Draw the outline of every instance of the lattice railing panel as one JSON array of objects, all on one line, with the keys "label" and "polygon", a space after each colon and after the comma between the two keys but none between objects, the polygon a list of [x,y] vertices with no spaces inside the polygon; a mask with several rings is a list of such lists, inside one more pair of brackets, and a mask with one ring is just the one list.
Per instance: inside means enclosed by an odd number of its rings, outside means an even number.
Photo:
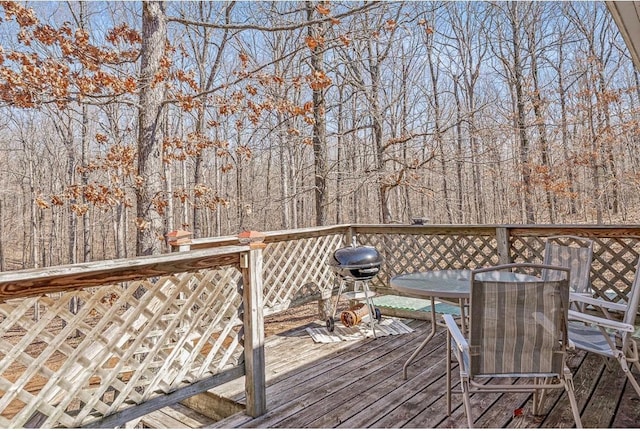
[{"label": "lattice railing panel", "polygon": [[627,301],[630,288],[635,275],[635,270],[640,254],[640,243],[637,238],[592,238],[594,241],[594,251],[591,274],[592,287],[600,296],[607,297],[616,301],[621,300]]},{"label": "lattice railing panel", "polygon": [[413,234],[367,234],[358,234],[358,243],[375,246],[381,253],[385,259],[377,278],[373,280],[374,284],[388,285],[390,278],[396,274],[441,269],[458,269],[467,268],[471,269],[498,264],[498,258],[496,241],[494,237],[475,235],[435,235]]},{"label": "lattice railing panel", "polygon": [[333,273],[328,263],[335,250],[343,246],[343,234],[332,234],[330,235],[269,243],[264,252],[263,278],[264,286],[264,301],[265,307],[277,310],[285,308],[293,301],[318,294],[320,290],[333,285]]},{"label": "lattice railing panel", "polygon": [[510,254],[512,261],[517,263],[528,262],[536,262],[541,263],[543,260],[545,244],[545,238],[537,237],[512,237],[510,245]]},{"label": "lattice railing panel", "polygon": [[[0,340],[0,426],[7,428],[21,428],[35,415],[46,417],[42,427],[78,427],[98,417],[105,417],[133,404],[138,404],[208,377],[236,365],[242,353],[240,312],[242,301],[241,274],[234,266],[184,273],[115,285],[106,285],[74,292],[0,302],[0,332],[4,335]],[[82,305],[76,315],[69,312],[69,302],[76,296]],[[42,312],[38,321],[33,320],[33,306],[38,301]]]},{"label": "lattice railing panel", "polygon": [[[638,238],[629,236],[631,237],[621,238],[588,237],[594,241],[593,252],[593,259],[590,276],[592,289],[600,296],[616,301],[620,300],[627,301],[628,292],[635,276],[635,270],[640,254],[640,242]],[[531,237],[518,236],[511,239],[510,253],[514,262],[542,262],[544,254],[545,237]]]}]

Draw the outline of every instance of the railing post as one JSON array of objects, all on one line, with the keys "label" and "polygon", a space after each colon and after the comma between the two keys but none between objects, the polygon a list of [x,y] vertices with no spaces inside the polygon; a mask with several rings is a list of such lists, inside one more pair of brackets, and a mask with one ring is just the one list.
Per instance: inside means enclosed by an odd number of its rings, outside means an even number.
[{"label": "railing post", "polygon": [[266,391],[264,339],[263,292],[262,268],[263,264],[263,250],[265,246],[261,238],[256,242],[250,242],[251,250],[241,255],[241,266],[243,281],[243,312],[244,334],[245,381],[246,401],[246,408],[247,414],[253,417],[258,417],[266,412]]},{"label": "railing post", "polygon": [[496,234],[497,248],[499,264],[507,264],[512,263],[511,260],[510,251],[509,232],[506,227],[496,227]]},{"label": "railing post", "polygon": [[355,234],[353,226],[349,226],[345,234],[345,242],[344,246],[351,246],[355,237],[356,234]]},{"label": "railing post", "polygon": [[188,231],[182,230],[175,230],[166,234],[166,238],[172,252],[185,251],[189,251],[190,249],[191,239],[192,233]]}]

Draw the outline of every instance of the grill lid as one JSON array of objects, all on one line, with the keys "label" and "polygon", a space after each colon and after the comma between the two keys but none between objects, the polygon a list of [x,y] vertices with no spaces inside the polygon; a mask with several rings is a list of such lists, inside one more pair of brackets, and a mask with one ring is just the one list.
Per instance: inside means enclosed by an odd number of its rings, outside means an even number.
[{"label": "grill lid", "polygon": [[330,264],[337,275],[343,279],[348,280],[368,280],[374,277],[379,271],[383,259],[375,247],[367,246],[352,246],[339,249],[335,251],[331,260]]},{"label": "grill lid", "polygon": [[339,249],[334,252],[331,264],[346,269],[358,269],[375,267],[379,267],[382,263],[383,259],[375,247],[369,246],[357,246],[355,247],[347,247]]}]

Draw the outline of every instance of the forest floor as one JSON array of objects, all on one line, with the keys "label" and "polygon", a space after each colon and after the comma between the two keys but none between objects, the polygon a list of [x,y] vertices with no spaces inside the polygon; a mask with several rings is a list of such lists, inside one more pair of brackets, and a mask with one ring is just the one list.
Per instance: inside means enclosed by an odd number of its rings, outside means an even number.
[{"label": "forest floor", "polygon": [[317,320],[319,320],[318,306],[318,302],[311,302],[298,307],[288,309],[288,310],[265,317],[265,338],[288,330],[294,328],[299,327]]}]

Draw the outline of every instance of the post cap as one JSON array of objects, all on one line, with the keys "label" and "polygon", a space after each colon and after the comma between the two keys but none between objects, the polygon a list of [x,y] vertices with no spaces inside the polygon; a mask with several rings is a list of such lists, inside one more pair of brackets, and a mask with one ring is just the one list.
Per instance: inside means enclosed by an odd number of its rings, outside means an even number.
[{"label": "post cap", "polygon": [[191,237],[192,233],[188,231],[184,230],[175,230],[167,233],[166,235],[168,243],[172,246],[177,246],[183,244],[187,244],[191,242]]},{"label": "post cap", "polygon": [[238,235],[239,242],[242,244],[249,244],[253,248],[264,248],[265,244],[264,245],[263,241],[266,235],[261,232],[252,230],[248,230],[240,233]]}]

